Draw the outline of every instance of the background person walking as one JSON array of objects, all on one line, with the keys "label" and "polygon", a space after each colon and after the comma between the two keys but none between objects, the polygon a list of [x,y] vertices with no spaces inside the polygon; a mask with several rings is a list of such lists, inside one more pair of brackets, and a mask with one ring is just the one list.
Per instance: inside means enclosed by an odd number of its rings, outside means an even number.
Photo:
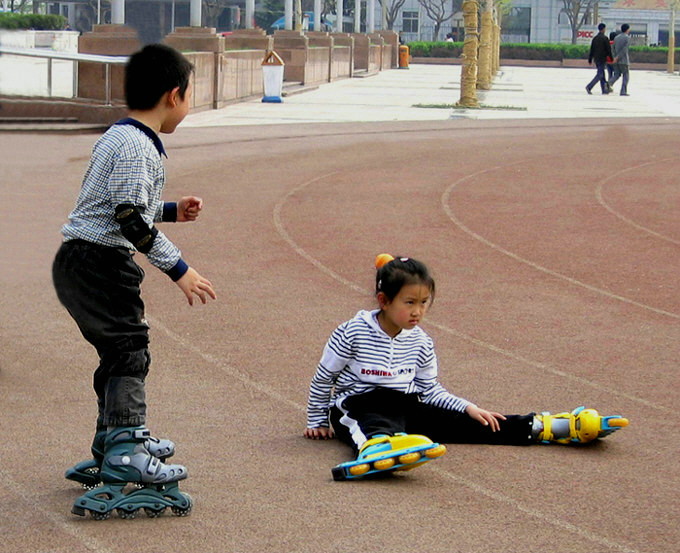
[{"label": "background person walking", "polygon": [[630,96],[627,92],[627,88],[629,77],[629,47],[630,39],[629,35],[630,31],[630,26],[624,23],[621,27],[621,32],[614,38],[613,49],[614,73],[612,78],[608,82],[610,89],[618,79],[622,76],[622,82],[620,96]]},{"label": "background person walking", "polygon": [[588,94],[592,94],[592,88],[599,82],[601,86],[602,94],[609,94],[609,87],[605,75],[605,70],[608,58],[612,58],[612,53],[609,40],[605,33],[606,26],[603,22],[598,25],[598,34],[592,40],[588,60],[590,65],[595,61],[597,71],[596,75],[586,86],[586,90]]}]

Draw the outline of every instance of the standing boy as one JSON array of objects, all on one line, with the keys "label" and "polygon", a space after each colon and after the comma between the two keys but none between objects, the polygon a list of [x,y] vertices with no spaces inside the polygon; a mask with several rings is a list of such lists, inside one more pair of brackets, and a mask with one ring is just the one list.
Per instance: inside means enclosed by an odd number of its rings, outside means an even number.
[{"label": "standing boy", "polygon": [[609,94],[609,88],[605,76],[605,71],[607,59],[612,57],[611,47],[608,39],[605,33],[606,26],[603,22],[598,25],[598,34],[592,39],[588,61],[590,65],[595,61],[597,71],[596,75],[586,86],[586,90],[588,94],[592,94],[591,89],[599,82],[601,86],[602,94]]},{"label": "standing boy", "polygon": [[[195,221],[202,208],[202,199],[193,196],[183,197],[176,203],[162,202],[161,197],[165,178],[162,156],[166,154],[158,133],[172,133],[188,113],[192,94],[192,64],[178,52],[164,45],[150,45],[131,56],[125,71],[125,93],[130,117],[117,122],[97,141],[75,206],[62,230],[64,240],[53,263],[53,280],[59,299],[76,322],[85,339],[96,348],[100,361],[94,375],[94,389],[97,395],[98,415],[92,448],[93,460],[80,463],[66,472],[66,477],[93,488],[101,481],[106,485],[76,500],[73,512],[82,515],[88,509],[96,518],[107,518],[113,509],[133,515],[142,506],[152,516],[170,505],[177,514],[187,514],[191,507],[191,500],[177,489],[177,481],[187,477],[185,466],[165,464],[163,460],[174,453],[174,443],[153,438],[146,427],[145,379],[150,362],[148,329],[139,287],[145,274],[132,257],[136,251],[145,254],[152,265],[166,273],[180,288],[191,306],[196,296],[204,303],[216,296],[211,283],[186,264],[177,247],[155,227],[155,223]],[[148,486],[127,494],[122,491],[128,481]],[[159,486],[170,490],[160,494]]]}]

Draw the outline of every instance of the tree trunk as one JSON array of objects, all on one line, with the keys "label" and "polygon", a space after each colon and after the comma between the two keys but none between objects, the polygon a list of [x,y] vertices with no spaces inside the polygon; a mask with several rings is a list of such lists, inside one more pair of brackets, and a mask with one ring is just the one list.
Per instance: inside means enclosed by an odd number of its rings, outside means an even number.
[{"label": "tree trunk", "polygon": [[668,46],[667,69],[667,73],[674,73],[675,55],[675,28],[676,16],[677,0],[672,0],[670,7],[670,19],[669,23]]},{"label": "tree trunk", "polygon": [[481,19],[481,29],[479,49],[479,65],[477,79],[477,89],[487,90],[491,88],[492,72],[492,34],[493,22],[492,11],[493,0],[485,0],[485,4]]},{"label": "tree trunk", "polygon": [[475,0],[464,0],[462,7],[464,21],[465,35],[463,49],[463,56],[464,60],[461,70],[461,95],[457,105],[463,107],[479,107],[478,100],[476,94],[477,68],[478,30],[478,2]]}]

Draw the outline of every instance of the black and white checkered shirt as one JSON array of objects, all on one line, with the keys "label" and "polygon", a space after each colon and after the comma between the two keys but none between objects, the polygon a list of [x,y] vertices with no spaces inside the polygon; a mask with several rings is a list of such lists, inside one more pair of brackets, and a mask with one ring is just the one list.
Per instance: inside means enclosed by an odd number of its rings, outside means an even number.
[{"label": "black and white checkered shirt", "polygon": [[[95,144],[75,208],[69,216],[69,221],[61,228],[65,241],[79,239],[105,246],[122,247],[134,250],[133,245],[122,235],[119,223],[115,219],[115,207],[121,204],[131,204],[138,207],[145,222],[151,227],[156,222],[176,220],[177,208],[176,203],[164,202],[160,199],[166,179],[161,155],[166,155],[161,141],[153,131],[139,122],[128,118],[120,121],[111,127]],[[159,231],[147,256],[150,262],[176,280],[184,274],[188,267],[181,257],[181,252],[163,233]]]}]

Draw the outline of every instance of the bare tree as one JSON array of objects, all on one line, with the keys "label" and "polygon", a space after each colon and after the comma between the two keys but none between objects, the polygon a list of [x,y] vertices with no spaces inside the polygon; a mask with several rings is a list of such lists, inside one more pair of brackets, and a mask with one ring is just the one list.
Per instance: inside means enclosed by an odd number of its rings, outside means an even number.
[{"label": "bare tree", "polygon": [[423,7],[427,16],[434,22],[434,27],[432,40],[436,42],[439,38],[439,35],[442,24],[451,19],[455,13],[461,9],[462,4],[462,0],[418,0],[419,4]]},{"label": "bare tree", "polygon": [[392,30],[395,22],[401,10],[404,5],[406,0],[379,0],[379,2],[382,7],[385,14],[387,25],[387,29]]},{"label": "bare tree", "polygon": [[562,11],[565,13],[568,19],[572,34],[571,43],[576,45],[578,32],[583,25],[588,21],[595,7],[599,4],[599,0],[563,0],[564,7]]}]

